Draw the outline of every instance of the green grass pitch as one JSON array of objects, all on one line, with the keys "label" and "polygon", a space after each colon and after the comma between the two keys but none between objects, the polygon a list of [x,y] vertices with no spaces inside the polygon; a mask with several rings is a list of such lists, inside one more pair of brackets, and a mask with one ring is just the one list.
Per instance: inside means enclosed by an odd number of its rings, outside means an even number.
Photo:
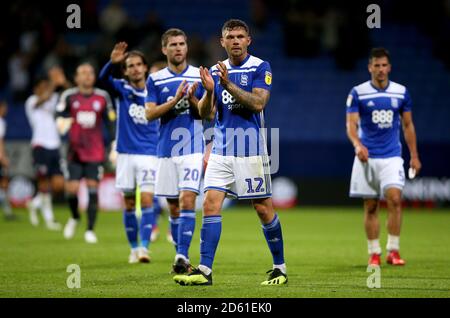
[{"label": "green grass pitch", "polygon": [[[159,240],[151,245],[152,264],[127,264],[129,250],[122,223],[122,213],[100,213],[97,225],[98,245],[89,245],[84,242],[85,215],[76,237],[70,241],[64,241],[61,232],[49,232],[42,226],[34,228],[28,223],[28,216],[25,210],[16,210],[20,220],[12,222],[0,221],[0,297],[175,297],[180,298],[203,297],[369,297],[450,297],[450,210],[405,210],[401,241],[402,255],[408,263],[403,268],[387,266],[384,262],[381,268],[381,289],[369,289],[366,284],[368,277],[366,243],[364,235],[361,210],[353,208],[303,208],[279,212],[285,240],[285,252],[290,283],[286,286],[260,287],[260,282],[266,278],[265,272],[271,268],[271,257],[255,213],[249,208],[232,208],[223,213],[223,230],[214,265],[213,286],[197,287],[179,286],[174,283],[170,271],[174,255],[174,247],[166,241],[167,217],[163,216],[161,222],[161,235]],[[81,271],[81,289],[69,289],[66,284],[69,274],[66,269],[69,264],[79,264]],[[201,219],[199,214],[190,254],[191,261],[197,266],[199,259],[199,234]],[[55,217],[61,222],[65,222],[68,216],[68,209],[58,206]],[[386,231],[384,225],[381,234],[382,247],[386,244]],[[381,212],[381,224],[385,224],[386,210]]]}]

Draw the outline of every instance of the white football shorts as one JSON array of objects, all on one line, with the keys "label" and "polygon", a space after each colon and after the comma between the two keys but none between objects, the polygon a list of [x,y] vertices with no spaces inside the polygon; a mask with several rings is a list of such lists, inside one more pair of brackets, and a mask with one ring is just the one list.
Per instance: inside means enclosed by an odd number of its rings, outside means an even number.
[{"label": "white football shorts", "polygon": [[139,185],[141,192],[147,192],[154,193],[156,175],[156,171],[158,163],[158,158],[155,156],[146,155],[126,154],[119,153],[117,157],[116,172],[116,187],[125,193],[134,193],[136,189],[136,185]]},{"label": "white football shorts", "polygon": [[200,184],[203,168],[203,153],[195,153],[193,154],[173,157],[159,158],[156,180],[155,194],[159,196],[170,198],[179,198],[179,191],[191,191],[199,194],[200,190]]},{"label": "white football shorts", "polygon": [[390,188],[397,188],[401,190],[403,189],[405,182],[405,174],[403,164],[403,160],[401,157],[379,158],[369,158],[368,162],[365,163],[361,162],[355,155],[352,171],[350,187],[350,197],[373,198],[383,198],[386,190]]},{"label": "white football shorts", "polygon": [[267,156],[254,156],[246,157],[224,156],[215,154],[211,154],[209,158],[207,168],[205,174],[205,186],[204,191],[212,190],[216,190],[224,192],[230,197],[241,199],[251,199],[271,197],[271,181],[269,161]]}]

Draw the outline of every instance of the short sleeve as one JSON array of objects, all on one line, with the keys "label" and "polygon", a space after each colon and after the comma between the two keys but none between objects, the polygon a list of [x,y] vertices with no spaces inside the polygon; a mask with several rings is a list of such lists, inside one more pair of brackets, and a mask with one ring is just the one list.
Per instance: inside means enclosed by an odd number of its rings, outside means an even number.
[{"label": "short sleeve", "polygon": [[31,95],[25,102],[25,112],[29,120],[31,117],[32,110],[36,107],[36,105],[38,98],[36,95]]},{"label": "short sleeve", "polygon": [[404,101],[403,102],[401,111],[404,112],[410,112],[412,107],[412,102],[411,97],[408,90],[406,90],[405,93]]},{"label": "short sleeve", "polygon": [[151,76],[149,76],[147,80],[146,86],[147,90],[147,95],[145,99],[145,102],[148,103],[153,103],[157,104],[158,103],[156,86],[155,85],[153,80]]},{"label": "short sleeve", "polygon": [[252,88],[262,88],[270,91],[271,90],[272,82],[272,73],[271,68],[269,63],[265,61],[258,66],[256,71],[255,72],[253,80]]},{"label": "short sleeve", "polygon": [[359,103],[358,94],[357,94],[355,89],[353,88],[350,92],[347,98],[346,105],[346,112],[349,113],[359,112]]}]

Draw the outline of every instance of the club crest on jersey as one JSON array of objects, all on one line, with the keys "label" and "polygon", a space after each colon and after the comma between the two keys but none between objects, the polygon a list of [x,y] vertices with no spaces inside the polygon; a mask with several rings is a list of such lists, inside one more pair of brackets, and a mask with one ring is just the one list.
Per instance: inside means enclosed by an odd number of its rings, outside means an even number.
[{"label": "club crest on jersey", "polygon": [[248,84],[248,75],[246,74],[242,74],[240,80],[240,85],[245,86],[249,85]]},{"label": "club crest on jersey", "polygon": [[74,109],[75,108],[76,109],[80,107],[80,102],[78,101],[74,101],[72,105]]},{"label": "club crest on jersey", "polygon": [[267,85],[271,85],[272,81],[272,76],[271,72],[267,71],[265,73],[265,82]]},{"label": "club crest on jersey", "polygon": [[398,108],[398,99],[396,98],[391,98],[391,106],[394,108]]},{"label": "club crest on jersey", "polygon": [[100,102],[96,100],[96,101],[93,102],[93,107],[94,111],[98,112],[98,110],[99,112],[101,108],[101,104]]}]

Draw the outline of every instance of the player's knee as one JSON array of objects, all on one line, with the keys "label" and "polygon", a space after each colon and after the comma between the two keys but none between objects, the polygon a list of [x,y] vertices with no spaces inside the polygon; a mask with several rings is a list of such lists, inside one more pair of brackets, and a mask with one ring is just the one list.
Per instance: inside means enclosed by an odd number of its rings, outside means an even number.
[{"label": "player's knee", "polygon": [[41,192],[47,192],[49,189],[49,185],[47,181],[48,180],[41,178],[38,182],[38,191]]},{"label": "player's knee", "polygon": [[389,205],[397,209],[401,207],[402,200],[401,199],[401,195],[399,195],[395,194],[397,195],[392,195],[388,198],[387,199]]},{"label": "player's knee", "polygon": [[364,201],[364,207],[365,213],[371,216],[376,216],[378,211],[378,200],[372,199],[367,199],[365,200]]},{"label": "player's knee", "polygon": [[204,202],[203,203],[203,213],[205,216],[212,215],[216,215],[220,214],[220,204],[216,202],[210,198],[205,198]]},{"label": "player's knee", "polygon": [[258,215],[260,219],[267,219],[271,216],[273,212],[271,208],[267,205],[262,203],[255,203],[254,201],[253,206]]},{"label": "player's knee", "polygon": [[63,192],[64,188],[64,178],[63,176],[55,175],[57,176],[53,176],[51,180],[51,189],[53,193],[59,193]]},{"label": "player's knee", "polygon": [[153,205],[153,195],[150,193],[143,193],[142,191],[141,196],[141,206],[144,208],[152,207]]},{"label": "player's knee", "polygon": [[194,210],[195,208],[196,193],[189,191],[182,191],[180,195],[179,201],[180,207],[183,210]]},{"label": "player's knee", "polygon": [[67,193],[76,195],[78,193],[79,189],[79,182],[70,181],[72,182],[68,182],[68,184],[66,186],[66,191]]}]

